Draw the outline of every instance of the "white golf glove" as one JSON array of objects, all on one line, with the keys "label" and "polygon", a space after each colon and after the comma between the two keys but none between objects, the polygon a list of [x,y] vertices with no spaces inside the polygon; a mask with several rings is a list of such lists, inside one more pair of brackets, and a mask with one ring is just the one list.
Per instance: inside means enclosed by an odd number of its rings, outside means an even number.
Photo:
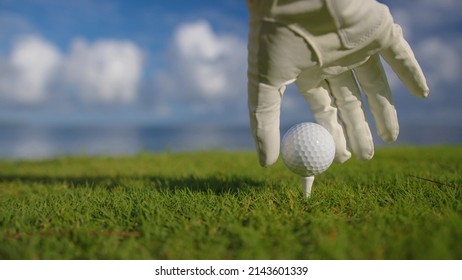
[{"label": "white golf glove", "polygon": [[336,162],[343,162],[351,157],[350,151],[359,159],[371,159],[374,152],[373,140],[365,115],[359,85],[366,95],[369,107],[374,117],[379,136],[386,141],[395,141],[399,131],[398,121],[389,86],[380,58],[384,59],[407,87],[417,97],[426,97],[429,91],[422,71],[410,47],[403,37],[401,29],[393,20],[388,8],[374,0],[247,0],[250,16],[248,46],[248,101],[251,130],[256,143],[260,163],[263,167],[271,165],[278,159],[280,144],[280,108],[285,86],[292,82],[296,83],[300,92],[305,98],[317,122],[326,128],[333,136],[336,146]]}]

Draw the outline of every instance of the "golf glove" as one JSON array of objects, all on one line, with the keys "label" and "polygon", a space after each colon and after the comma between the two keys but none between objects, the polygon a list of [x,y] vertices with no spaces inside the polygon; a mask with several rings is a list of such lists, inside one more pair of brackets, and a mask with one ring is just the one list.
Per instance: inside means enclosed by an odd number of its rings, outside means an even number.
[{"label": "golf glove", "polygon": [[283,94],[287,84],[295,82],[299,91],[305,98],[316,121],[330,132],[334,139],[336,147],[335,161],[342,163],[351,157],[350,150],[359,159],[371,159],[374,153],[374,144],[368,123],[365,116],[360,86],[366,96],[369,107],[374,117],[379,136],[386,141],[395,141],[399,131],[397,116],[390,89],[380,57],[384,59],[414,96],[425,98],[429,92],[424,75],[409,45],[404,38],[400,26],[394,23],[388,7],[374,0],[247,0],[250,17],[248,45],[248,104],[251,129],[257,148],[260,163],[263,167],[272,165],[278,159],[280,144],[280,113]]}]

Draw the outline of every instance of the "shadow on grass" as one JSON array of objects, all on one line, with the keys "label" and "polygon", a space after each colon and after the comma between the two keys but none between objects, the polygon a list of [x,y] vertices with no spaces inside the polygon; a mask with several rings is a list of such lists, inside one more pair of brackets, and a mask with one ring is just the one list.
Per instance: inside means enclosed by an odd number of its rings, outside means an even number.
[{"label": "shadow on grass", "polygon": [[30,185],[36,184],[49,185],[64,185],[71,188],[92,188],[94,189],[101,188],[109,190],[122,187],[129,187],[136,184],[138,187],[141,182],[147,188],[154,188],[160,190],[167,190],[171,191],[188,190],[194,192],[211,192],[217,194],[244,192],[260,188],[265,184],[261,181],[258,181],[250,178],[231,176],[215,175],[204,177],[189,176],[183,177],[147,176],[59,176],[37,175],[1,175],[0,182],[11,183],[16,183]]}]

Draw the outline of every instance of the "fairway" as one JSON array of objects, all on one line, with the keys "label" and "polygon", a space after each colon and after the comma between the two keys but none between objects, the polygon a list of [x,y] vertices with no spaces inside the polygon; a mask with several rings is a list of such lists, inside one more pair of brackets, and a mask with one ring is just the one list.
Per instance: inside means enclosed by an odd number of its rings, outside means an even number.
[{"label": "fairway", "polygon": [[261,169],[253,152],[235,152],[213,151],[182,153],[139,154],[135,156],[105,157],[78,156],[64,157],[43,161],[0,161],[0,259],[462,259],[462,146],[426,148],[404,147],[380,148],[371,161],[363,162],[353,159],[342,165],[336,164],[315,179],[311,199],[304,199],[298,177],[286,169],[280,159],[274,167]]}]

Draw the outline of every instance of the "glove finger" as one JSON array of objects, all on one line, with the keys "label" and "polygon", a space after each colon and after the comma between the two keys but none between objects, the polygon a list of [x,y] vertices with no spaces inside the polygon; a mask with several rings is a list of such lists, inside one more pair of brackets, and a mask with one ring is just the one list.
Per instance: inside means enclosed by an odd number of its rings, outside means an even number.
[{"label": "glove finger", "polygon": [[416,59],[412,50],[406,40],[404,39],[400,25],[394,24],[390,31],[390,39],[386,41],[392,42],[391,46],[380,51],[381,55],[410,91],[414,95],[420,98],[424,98],[428,96],[429,92],[425,77]]},{"label": "glove finger", "polygon": [[342,163],[346,161],[351,157],[351,153],[348,151],[345,137],[342,125],[339,122],[337,109],[335,106],[333,97],[329,93],[327,82],[322,81],[318,86],[306,91],[303,89],[302,85],[298,85],[300,92],[304,97],[317,123],[327,129],[333,137],[335,144],[336,151],[334,160],[337,162]]},{"label": "glove finger", "polygon": [[364,113],[361,95],[358,85],[352,71],[348,71],[331,78],[327,80],[331,93],[335,99],[336,104],[339,111],[340,118],[344,125],[346,132],[349,144],[353,154],[359,159],[368,160],[372,158],[374,153],[374,147],[371,132]]},{"label": "glove finger", "polygon": [[256,86],[249,82],[248,99],[248,108],[252,134],[255,141],[260,164],[262,166],[266,167],[275,163],[279,155],[280,143],[280,110],[282,99],[282,95],[285,88],[283,87],[279,89],[273,86],[260,83]]},{"label": "glove finger", "polygon": [[394,106],[392,94],[388,82],[383,66],[378,55],[373,55],[366,63],[354,69],[354,72],[359,83],[366,96],[369,107],[374,117],[378,135],[385,141],[395,141],[399,133],[399,125],[396,110]]}]

